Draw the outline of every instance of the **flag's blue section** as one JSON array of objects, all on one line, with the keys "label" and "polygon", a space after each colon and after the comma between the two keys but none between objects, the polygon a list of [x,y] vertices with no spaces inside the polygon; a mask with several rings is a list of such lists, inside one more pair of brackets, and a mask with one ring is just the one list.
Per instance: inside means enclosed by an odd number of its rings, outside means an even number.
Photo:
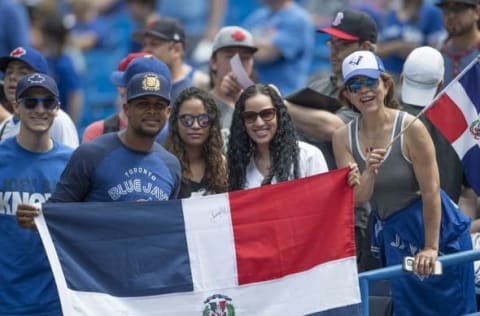
[{"label": "flag's blue section", "polygon": [[[465,91],[469,97],[473,105],[475,106],[477,113],[480,113],[480,95],[479,91],[480,83],[480,63],[476,62],[459,80]],[[463,105],[458,105],[461,107]]]},{"label": "flag's blue section", "polygon": [[[461,315],[476,311],[475,293],[472,262],[443,268],[443,275],[423,278],[413,274],[391,280],[392,296],[395,308],[395,315]],[[403,263],[404,256],[415,256],[424,246],[423,204],[420,198],[418,201],[382,220],[375,214],[373,222],[372,250],[379,250],[385,265],[389,266]],[[447,254],[472,249],[472,244],[469,232],[470,220],[450,199],[446,193],[441,191],[442,216],[439,245],[439,254]]]},{"label": "flag's blue section", "polygon": [[[55,203],[43,205],[43,212],[60,260],[68,287],[74,290],[105,293],[121,297],[131,297],[191,291],[193,287],[186,238],[184,228],[184,221],[180,200],[161,202],[142,202],[142,208],[138,208],[139,202],[105,203],[88,203],[86,207],[78,203]],[[69,240],[64,240],[61,236],[68,236]]]},{"label": "flag's blue section", "polygon": [[475,192],[480,195],[480,146],[474,146],[469,149],[462,159],[462,163],[464,168],[465,174],[470,185]]},{"label": "flag's blue section", "polygon": [[361,304],[352,304],[354,305],[349,305],[331,309],[324,311],[306,315],[307,316],[334,316],[355,315],[361,315]]}]

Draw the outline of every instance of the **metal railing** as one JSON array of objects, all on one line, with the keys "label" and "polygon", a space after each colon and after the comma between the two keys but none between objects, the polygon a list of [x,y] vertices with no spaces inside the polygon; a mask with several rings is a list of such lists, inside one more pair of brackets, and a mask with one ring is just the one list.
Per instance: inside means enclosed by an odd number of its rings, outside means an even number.
[{"label": "metal railing", "polygon": [[[369,282],[389,279],[406,275],[412,272],[407,272],[402,269],[402,264],[396,265],[374,270],[363,272],[359,274],[359,278],[361,294],[363,316],[369,315],[369,303],[368,299],[369,295]],[[446,267],[466,262],[475,261],[480,260],[480,250],[470,250],[468,251],[451,254],[438,257],[438,260],[442,263],[442,267]]]}]

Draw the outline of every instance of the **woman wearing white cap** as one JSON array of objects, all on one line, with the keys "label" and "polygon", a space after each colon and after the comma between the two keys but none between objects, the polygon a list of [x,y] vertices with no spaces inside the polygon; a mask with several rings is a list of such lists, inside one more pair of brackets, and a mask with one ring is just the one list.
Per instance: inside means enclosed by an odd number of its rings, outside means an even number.
[{"label": "woman wearing white cap", "polygon": [[355,205],[370,203],[373,211],[372,251],[378,254],[384,265],[400,264],[406,256],[415,257],[413,268],[414,274],[391,280],[395,315],[458,315],[476,311],[472,264],[468,264],[445,268],[442,277],[427,277],[435,273],[435,264],[438,255],[456,252],[472,248],[469,233],[470,220],[460,212],[444,192],[440,191],[439,178],[434,146],[427,130],[421,121],[404,112],[397,110],[398,105],[394,98],[395,93],[393,79],[385,70],[380,59],[370,51],[357,51],[346,57],[342,65],[344,87],[340,91],[340,98],[360,113],[359,117],[334,133],[333,144],[336,162],[340,169],[356,161],[361,171],[360,183],[355,189]]}]

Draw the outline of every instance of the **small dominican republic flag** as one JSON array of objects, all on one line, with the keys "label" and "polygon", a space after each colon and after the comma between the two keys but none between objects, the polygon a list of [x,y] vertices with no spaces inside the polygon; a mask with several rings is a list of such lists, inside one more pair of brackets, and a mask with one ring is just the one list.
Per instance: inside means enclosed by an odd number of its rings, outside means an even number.
[{"label": "small dominican republic flag", "polygon": [[442,133],[447,138],[454,148],[462,162],[467,179],[477,195],[480,195],[480,96],[480,64],[477,57],[462,73],[443,90],[427,110],[425,114],[428,118]]},{"label": "small dominican republic flag", "polygon": [[360,297],[354,245],[353,190],[347,184],[348,168],[311,177],[267,186],[261,188],[188,199],[157,202],[67,203],[43,204],[42,215],[35,219],[56,280],[64,315],[114,316],[141,315],[184,316],[281,315],[360,315]]}]

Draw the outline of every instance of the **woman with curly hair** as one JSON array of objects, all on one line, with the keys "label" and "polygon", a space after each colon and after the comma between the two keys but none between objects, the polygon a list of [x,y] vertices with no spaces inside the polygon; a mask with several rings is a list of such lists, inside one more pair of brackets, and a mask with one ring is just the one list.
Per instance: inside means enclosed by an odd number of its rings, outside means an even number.
[{"label": "woman with curly hair", "polygon": [[327,164],[321,151],[317,148],[304,142],[298,141],[294,126],[283,100],[273,86],[257,84],[249,87],[243,91],[236,103],[231,126],[227,156],[229,175],[229,189],[234,190],[256,187],[269,184],[303,177],[328,171]]},{"label": "woman with curly hair", "polygon": [[195,195],[204,195],[225,192],[228,188],[226,163],[223,153],[223,143],[219,118],[220,114],[213,98],[209,93],[195,87],[191,87],[182,91],[176,99],[169,121],[170,125],[170,131],[165,143],[165,148],[175,155],[180,160],[182,171],[182,183],[179,198],[185,198]]}]

